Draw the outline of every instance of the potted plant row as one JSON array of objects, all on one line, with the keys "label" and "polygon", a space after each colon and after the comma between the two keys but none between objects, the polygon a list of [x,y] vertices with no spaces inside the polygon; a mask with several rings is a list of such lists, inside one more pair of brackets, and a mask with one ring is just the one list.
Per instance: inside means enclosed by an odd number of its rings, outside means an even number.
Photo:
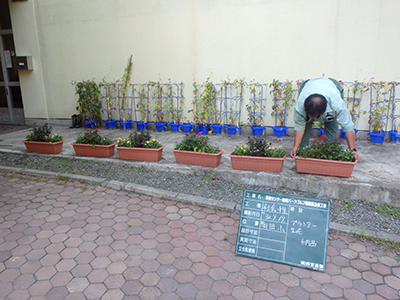
[{"label": "potted plant row", "polygon": [[34,127],[26,137],[26,140],[23,141],[28,152],[42,153],[49,154],[57,154],[62,151],[63,141],[63,137],[57,134],[52,135],[51,133],[52,129],[50,125],[46,123],[42,126]]},{"label": "potted plant row", "polygon": [[[150,134],[144,131],[136,132],[123,139],[119,138],[117,143],[106,137],[102,137],[99,133],[99,128],[89,129],[72,144],[77,155],[101,157],[110,157],[114,155],[115,144],[121,160],[157,161],[161,159],[164,147],[156,140],[151,138]],[[309,147],[299,149],[295,158],[297,172],[331,176],[350,177],[356,163],[353,154],[347,149],[342,148],[343,139],[336,138],[331,142],[326,142],[326,136],[322,135],[313,140]],[[229,154],[233,169],[272,172],[280,172],[286,157],[285,151],[281,148],[272,147],[264,138],[252,136],[245,145],[236,146],[235,150]],[[191,133],[185,133],[181,142],[177,143],[173,151],[177,163],[216,167],[220,164],[223,152],[215,145],[211,145],[209,137],[201,134]],[[56,134],[51,136],[51,127],[47,123],[43,126],[35,128],[26,136],[25,144],[29,152],[56,154],[61,152],[63,142],[62,137]],[[41,148],[30,148],[36,144],[40,144]]]},{"label": "potted plant row", "polygon": [[343,177],[350,177],[356,163],[353,155],[350,150],[343,148],[342,145],[344,140],[340,138],[336,138],[331,142],[325,142],[326,136],[322,134],[321,136],[313,140],[311,144],[305,148],[299,149],[295,158],[297,172],[301,173],[305,173]]},{"label": "potted plant row", "polygon": [[230,157],[233,169],[244,170],[260,171],[275,172],[281,172],[284,160],[285,160],[286,156],[285,150],[281,148],[276,148],[271,146],[265,139],[261,137],[248,137],[248,141],[246,145],[240,145],[236,146],[236,149],[228,156]]}]

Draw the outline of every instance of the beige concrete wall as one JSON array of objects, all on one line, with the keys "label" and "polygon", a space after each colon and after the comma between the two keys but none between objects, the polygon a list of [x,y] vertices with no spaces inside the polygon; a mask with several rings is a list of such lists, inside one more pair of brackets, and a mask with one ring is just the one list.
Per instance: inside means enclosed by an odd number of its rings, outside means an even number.
[{"label": "beige concrete wall", "polygon": [[35,1],[19,2],[10,2],[10,8],[12,25],[17,56],[32,56],[33,71],[19,71],[25,118],[37,118],[48,119],[49,115],[47,106],[46,79],[43,74],[41,47],[39,37],[40,33],[38,27],[35,8]]},{"label": "beige concrete wall", "polygon": [[[216,83],[228,78],[270,83],[274,78],[284,81],[310,78],[324,75],[347,81],[369,81],[372,76],[376,80],[399,81],[400,60],[396,58],[400,47],[399,28],[400,2],[396,0],[235,0],[71,0],[31,0],[24,2],[10,3],[17,55],[32,55],[35,69],[31,72],[20,73],[26,118],[68,119],[75,112],[76,98],[71,82],[89,79],[102,80],[115,80],[122,77],[128,57],[133,54],[132,82],[162,81],[185,82],[186,111],[192,108],[192,82],[204,82],[208,76]],[[360,125],[366,130],[368,126],[365,116]]]}]

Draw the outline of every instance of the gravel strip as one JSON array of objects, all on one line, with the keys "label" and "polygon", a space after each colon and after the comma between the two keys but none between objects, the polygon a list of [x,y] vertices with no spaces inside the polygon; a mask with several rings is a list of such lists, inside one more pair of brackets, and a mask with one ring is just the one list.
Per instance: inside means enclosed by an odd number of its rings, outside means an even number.
[{"label": "gravel strip", "polygon": [[[118,165],[111,162],[100,162],[82,159],[74,159],[59,157],[28,155],[8,153],[0,153],[0,164],[6,166],[41,170],[55,172],[76,174],[144,185],[173,192],[188,194],[201,197],[241,204],[243,189],[255,190],[308,197],[314,197],[300,191],[285,189],[279,189],[263,186],[245,185],[213,178],[208,175],[190,175],[173,172],[158,171],[141,166],[128,166]],[[331,205],[330,220],[336,223],[353,226],[358,228],[385,232],[391,234],[400,235],[400,218],[389,214],[375,212],[378,205],[361,200],[330,199]]]}]

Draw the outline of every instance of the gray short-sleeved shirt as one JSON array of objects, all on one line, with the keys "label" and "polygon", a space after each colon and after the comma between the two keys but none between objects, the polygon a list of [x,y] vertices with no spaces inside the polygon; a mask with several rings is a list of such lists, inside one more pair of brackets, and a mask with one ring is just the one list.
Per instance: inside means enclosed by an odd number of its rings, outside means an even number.
[{"label": "gray short-sleeved shirt", "polygon": [[[314,121],[324,121],[327,114],[333,116],[341,126],[344,132],[352,131],[354,127],[351,116],[347,108],[344,100],[342,99],[339,91],[333,82],[327,78],[322,77],[320,78],[315,78],[308,81],[303,88],[295,104],[294,123],[295,121],[294,130],[299,131],[304,130],[307,122]],[[308,121],[304,106],[305,99],[312,94],[321,94],[327,99],[327,106],[325,114],[318,118],[310,118]]]}]

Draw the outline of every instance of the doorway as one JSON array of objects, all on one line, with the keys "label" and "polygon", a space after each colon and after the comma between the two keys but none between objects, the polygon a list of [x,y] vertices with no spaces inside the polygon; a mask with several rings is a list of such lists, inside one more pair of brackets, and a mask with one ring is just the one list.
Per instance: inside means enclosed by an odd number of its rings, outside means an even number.
[{"label": "doorway", "polygon": [[0,124],[25,124],[23,105],[18,72],[15,57],[15,48],[12,30],[10,13],[8,1],[0,0]]}]

